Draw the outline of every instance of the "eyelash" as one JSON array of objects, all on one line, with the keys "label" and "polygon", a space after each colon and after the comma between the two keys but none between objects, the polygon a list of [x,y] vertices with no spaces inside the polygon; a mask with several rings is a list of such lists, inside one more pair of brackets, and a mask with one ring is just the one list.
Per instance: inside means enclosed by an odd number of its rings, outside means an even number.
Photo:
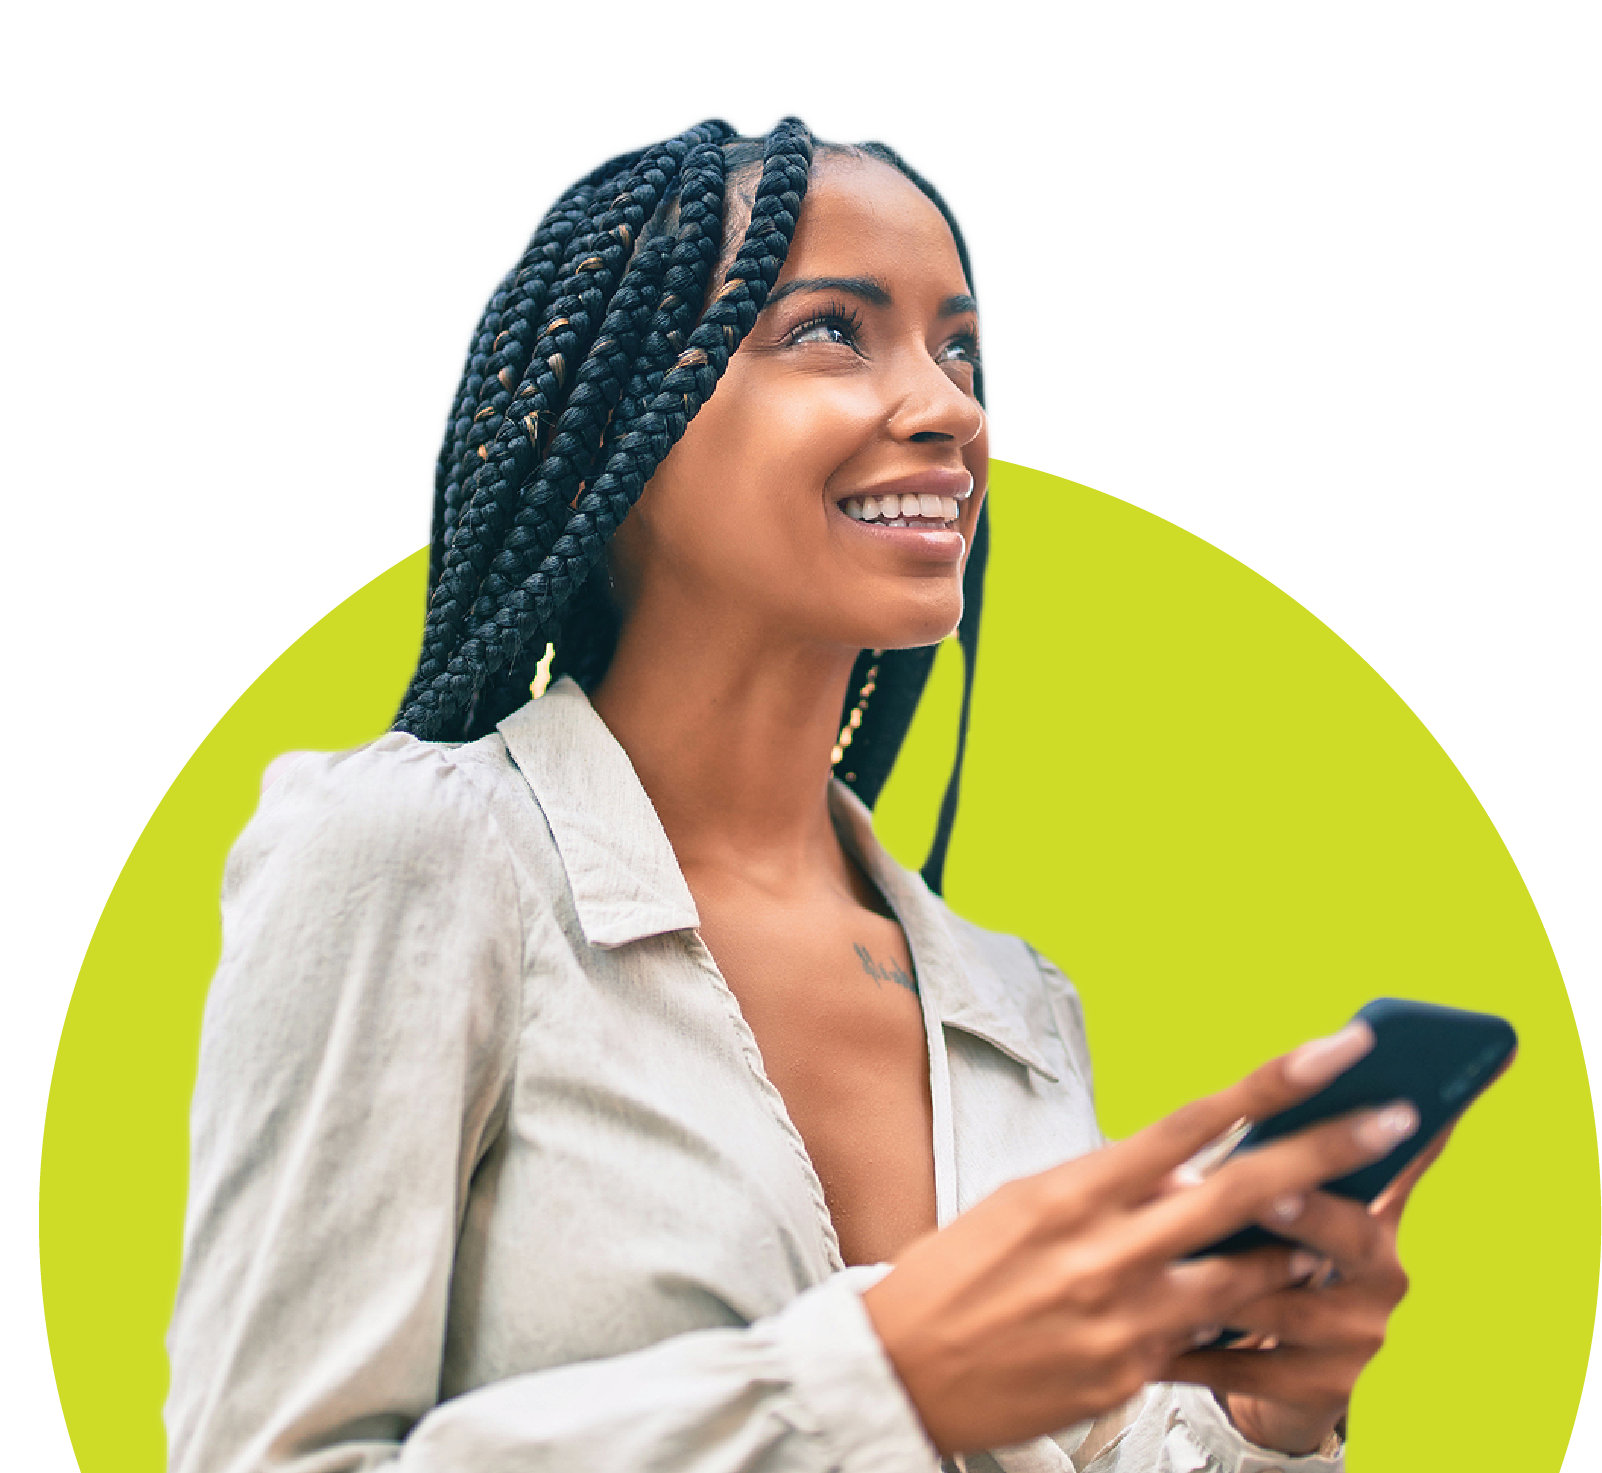
[{"label": "eyelash", "polygon": [[[786,344],[795,345],[810,331],[822,327],[837,328],[843,335],[842,345],[860,353],[859,340],[863,326],[860,314],[842,302],[830,302],[792,327],[786,336]],[[956,335],[942,348],[940,361],[964,362],[977,368],[981,362],[978,337],[973,333],[964,332]],[[959,358],[944,358],[944,353],[953,348],[961,348],[963,356]]]},{"label": "eyelash", "polygon": [[964,355],[962,359],[946,360],[965,362],[977,368],[982,363],[979,342],[976,334],[964,332],[956,335],[946,345],[946,349],[961,348]]},{"label": "eyelash", "polygon": [[838,328],[844,336],[844,345],[856,350],[863,325],[861,315],[841,302],[830,302],[794,326],[787,335],[787,343],[796,344],[806,333],[819,327]]}]

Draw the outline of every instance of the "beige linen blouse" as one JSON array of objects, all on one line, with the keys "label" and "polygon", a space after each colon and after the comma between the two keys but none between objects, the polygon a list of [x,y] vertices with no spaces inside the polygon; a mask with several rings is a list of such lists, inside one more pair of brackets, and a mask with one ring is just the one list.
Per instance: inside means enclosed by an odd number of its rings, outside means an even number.
[{"label": "beige linen blouse", "polygon": [[[876,1339],[858,1296],[885,1268],[845,1269],[817,1176],[734,998],[697,933],[697,911],[661,825],[626,756],[575,685],[562,681],[477,743],[449,747],[394,733],[349,753],[281,758],[226,868],[223,955],[207,1004],[192,1116],[192,1163],[182,1276],[168,1342],[173,1371],[167,1413],[171,1473],[544,1473],[825,1473],[934,1473],[940,1464]],[[1081,1007],[1070,983],[1022,942],[966,924],[879,847],[866,809],[838,783],[830,793],[836,828],[903,925],[916,969],[929,1047],[938,1215],[942,1224],[1011,1178],[1098,1147]],[[1159,1385],[1101,1424],[964,1460],[968,1473],[1198,1473],[1329,1473],[1340,1459],[1270,1455],[1243,1442],[1205,1390]]]}]

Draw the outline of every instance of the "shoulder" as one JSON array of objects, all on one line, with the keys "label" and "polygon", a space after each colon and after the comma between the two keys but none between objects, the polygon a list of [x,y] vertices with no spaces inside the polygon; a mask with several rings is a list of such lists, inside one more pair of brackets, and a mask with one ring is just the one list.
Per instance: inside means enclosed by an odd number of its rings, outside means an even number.
[{"label": "shoulder", "polygon": [[476,764],[494,762],[494,743],[477,743],[478,753],[391,733],[363,747],[340,753],[298,752],[277,760],[266,773],[261,804],[229,856],[222,893],[223,949],[207,1000],[202,1055],[207,1078],[231,1098],[227,1078],[257,1069],[263,1078],[298,1072],[334,1049],[354,1078],[386,1057],[409,1053],[425,1060],[453,1037],[469,1044],[469,1056],[504,1073],[504,1049],[494,1040],[520,1007],[526,909],[511,856]]},{"label": "shoulder", "polygon": [[443,945],[493,946],[509,956],[518,951],[537,895],[523,879],[528,870],[506,835],[515,820],[519,781],[497,736],[457,748],[391,732],[368,745],[341,753],[297,752],[277,760],[264,776],[262,801],[228,857],[222,889],[224,963],[251,954],[255,971],[267,953],[297,954],[304,966],[320,972],[324,962],[371,945],[387,951],[405,943],[422,952]]},{"label": "shoulder", "polygon": [[231,854],[225,881],[225,896],[253,877],[284,866],[311,867],[325,878],[342,883],[462,875],[503,865],[507,846],[494,812],[496,789],[516,781],[498,735],[464,747],[428,742],[394,731],[364,746],[338,753],[292,752],[276,759],[263,775],[261,803]]}]

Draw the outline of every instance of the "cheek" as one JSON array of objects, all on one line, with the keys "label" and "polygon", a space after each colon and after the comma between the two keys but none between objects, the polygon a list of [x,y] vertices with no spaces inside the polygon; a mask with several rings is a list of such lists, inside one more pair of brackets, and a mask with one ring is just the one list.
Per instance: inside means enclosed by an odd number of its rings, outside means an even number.
[{"label": "cheek", "polygon": [[[858,454],[878,443],[887,410],[866,376],[789,377],[780,390],[763,382],[763,364],[743,365],[737,362],[656,471],[614,539],[611,561],[620,591],[639,589],[652,570],[673,570],[673,582],[724,586],[757,584],[772,596],[797,576],[821,590],[838,549],[827,534],[829,509],[855,482]],[[987,461],[977,442],[964,451],[977,486],[983,484]]]},{"label": "cheek", "polygon": [[745,515],[782,513],[783,505],[809,506],[819,502],[832,479],[872,437],[883,419],[883,407],[865,387],[847,382],[823,380],[798,391],[793,384],[783,393],[714,395],[661,466],[655,481],[670,489],[662,500],[701,504],[725,518],[738,510]]},{"label": "cheek", "polygon": [[758,495],[765,501],[788,494],[816,500],[821,489],[872,437],[884,418],[881,404],[861,386],[825,380],[803,391],[777,395],[730,426],[722,447],[726,452],[724,474],[747,483],[730,490]]}]

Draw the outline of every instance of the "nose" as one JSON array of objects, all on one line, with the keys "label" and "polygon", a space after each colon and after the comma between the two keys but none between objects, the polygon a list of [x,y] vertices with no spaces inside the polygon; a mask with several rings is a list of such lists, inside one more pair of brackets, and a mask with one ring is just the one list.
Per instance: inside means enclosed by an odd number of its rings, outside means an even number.
[{"label": "nose", "polygon": [[917,442],[952,442],[961,448],[969,445],[985,426],[985,411],[976,398],[920,345],[907,351],[889,427],[894,438]]}]

